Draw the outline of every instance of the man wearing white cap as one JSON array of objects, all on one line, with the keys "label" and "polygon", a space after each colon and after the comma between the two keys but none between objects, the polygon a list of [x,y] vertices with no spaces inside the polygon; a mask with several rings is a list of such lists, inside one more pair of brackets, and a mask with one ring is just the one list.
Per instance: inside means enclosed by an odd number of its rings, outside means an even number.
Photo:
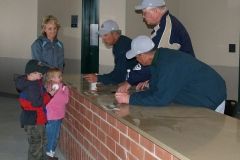
[{"label": "man wearing white cap", "polygon": [[112,50],[114,58],[115,65],[113,71],[107,74],[102,75],[92,74],[88,74],[84,75],[84,77],[87,81],[91,83],[96,82],[100,82],[106,85],[109,84],[118,84],[126,80],[127,70],[133,68],[137,63],[136,59],[132,59],[130,60],[126,58],[126,53],[131,47],[131,39],[123,35],[121,35],[121,30],[120,30],[118,25],[115,21],[111,20],[107,20],[105,21],[104,21],[99,30],[99,34],[101,37],[106,46],[108,46],[112,47]]},{"label": "man wearing white cap", "polygon": [[132,105],[155,106],[165,106],[174,103],[186,105],[206,107],[207,108],[223,113],[225,108],[226,90],[225,82],[220,75],[209,66],[198,60],[192,56],[183,52],[171,49],[164,48],[154,49],[155,44],[148,36],[138,36],[131,42],[131,50],[128,51],[126,55],[128,59],[136,57],[137,61],[144,66],[150,66],[152,76],[149,82],[149,89],[144,91],[138,92],[132,94],[117,92],[115,95],[118,103],[128,103]]},{"label": "man wearing white cap", "polygon": [[[148,26],[153,27],[153,32],[152,30],[151,38],[157,48],[168,48],[182,51],[191,55],[195,57],[192,45],[191,40],[187,31],[180,21],[177,18],[170,14],[167,8],[164,0],[142,0],[140,4],[134,8],[136,9],[134,10],[140,10],[142,13],[143,18],[145,22]],[[143,67],[142,65],[138,64],[130,73],[129,79],[126,81],[128,82],[123,84],[118,90],[123,92],[127,90],[130,86],[142,81],[145,81],[146,79],[150,79],[151,74],[148,74],[150,71],[149,67]]]}]

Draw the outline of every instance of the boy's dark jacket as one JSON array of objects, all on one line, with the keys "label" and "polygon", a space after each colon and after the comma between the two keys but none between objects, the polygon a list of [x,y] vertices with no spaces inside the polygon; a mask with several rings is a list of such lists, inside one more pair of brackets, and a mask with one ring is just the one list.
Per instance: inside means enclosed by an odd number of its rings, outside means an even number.
[{"label": "boy's dark jacket", "polygon": [[21,108],[23,109],[20,117],[21,125],[42,125],[46,123],[47,119],[46,120],[45,105],[50,101],[51,97],[46,91],[43,85],[42,80],[31,81],[27,80],[26,74],[22,76],[19,76],[15,81],[16,88],[19,92],[19,100],[18,98]]}]

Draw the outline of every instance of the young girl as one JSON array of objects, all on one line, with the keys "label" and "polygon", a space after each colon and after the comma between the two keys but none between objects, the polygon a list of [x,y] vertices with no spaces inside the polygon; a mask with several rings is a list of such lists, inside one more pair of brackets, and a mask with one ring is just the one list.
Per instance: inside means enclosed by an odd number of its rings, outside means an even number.
[{"label": "young girl", "polygon": [[59,41],[57,37],[60,26],[59,22],[56,17],[52,16],[53,15],[48,15],[43,19],[42,26],[42,35],[37,38],[34,42],[31,47],[32,51],[32,58],[38,60],[52,68],[53,67],[63,70],[64,66],[64,51],[63,42]]},{"label": "young girl", "polygon": [[48,121],[46,126],[47,142],[46,152],[47,156],[51,157],[55,157],[55,151],[57,144],[60,132],[60,129],[62,121],[65,115],[65,109],[67,102],[68,104],[69,96],[69,90],[67,86],[62,83],[62,72],[61,70],[56,68],[51,68],[53,69],[49,69],[46,75],[46,85],[45,85],[48,92],[52,94],[53,96],[49,103],[48,103],[46,107],[47,111],[47,119]]}]

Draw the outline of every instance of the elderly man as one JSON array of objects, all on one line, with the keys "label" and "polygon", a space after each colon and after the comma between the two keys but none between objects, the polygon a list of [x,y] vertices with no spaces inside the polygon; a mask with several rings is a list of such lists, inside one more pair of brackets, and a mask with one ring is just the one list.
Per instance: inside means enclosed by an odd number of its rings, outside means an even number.
[{"label": "elderly man", "polygon": [[126,52],[131,48],[131,39],[125,36],[121,35],[121,30],[120,30],[118,25],[115,21],[111,20],[107,20],[105,21],[104,21],[99,30],[99,35],[101,36],[103,43],[107,46],[113,47],[112,48],[112,50],[114,58],[115,65],[113,71],[107,74],[102,75],[92,74],[88,74],[84,75],[84,77],[87,81],[92,83],[95,82],[100,82],[106,85],[109,84],[118,84],[126,80],[127,70],[133,68],[137,63],[136,59],[127,60],[126,56]]},{"label": "elderly man", "polygon": [[126,56],[129,59],[136,57],[137,61],[144,66],[150,66],[152,76],[149,82],[149,89],[144,91],[133,93],[132,95],[128,95],[128,93],[116,93],[116,99],[118,103],[128,103],[133,105],[154,106],[165,106],[171,103],[184,104],[182,105],[200,106],[204,107],[209,108],[218,112],[224,113],[225,105],[226,93],[226,89],[225,82],[220,75],[209,66],[189,55],[180,51],[164,48],[154,49],[155,44],[153,42],[149,37],[145,36],[139,36],[133,40],[131,46],[131,50],[127,52]]},{"label": "elderly man", "polygon": [[[154,27],[152,32],[151,37],[157,48],[168,48],[182,51],[191,55],[195,57],[190,37],[187,31],[180,21],[175,17],[169,13],[164,0],[142,0],[141,4],[135,7],[136,10],[141,10],[143,18],[147,25]],[[125,92],[132,86],[144,81],[149,80],[151,76],[149,67],[143,66],[139,64],[130,72],[129,79],[118,88],[118,91]]]}]

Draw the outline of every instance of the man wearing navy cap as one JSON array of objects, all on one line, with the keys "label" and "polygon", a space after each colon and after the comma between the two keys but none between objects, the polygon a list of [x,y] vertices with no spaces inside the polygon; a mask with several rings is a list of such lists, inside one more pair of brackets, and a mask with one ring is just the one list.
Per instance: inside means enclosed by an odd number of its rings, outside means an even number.
[{"label": "man wearing navy cap", "polygon": [[[195,57],[191,41],[188,32],[182,24],[177,18],[170,14],[167,8],[164,0],[142,0],[140,4],[134,8],[137,10],[141,10],[142,14],[144,20],[147,25],[153,28],[151,36],[156,48],[168,48],[182,51],[191,55]],[[151,76],[149,67],[142,66],[140,63],[130,73],[129,79],[123,85],[119,87],[118,91],[125,92],[132,86],[144,81],[149,80]],[[141,84],[147,84],[145,83],[141,83],[136,87],[141,89]]]},{"label": "man wearing navy cap", "polygon": [[221,76],[209,66],[198,60],[192,56],[186,53],[172,49],[162,48],[154,49],[155,44],[148,36],[139,36],[132,40],[131,50],[127,51],[126,57],[129,59],[136,57],[137,61],[144,66],[150,66],[152,76],[149,82],[149,89],[131,94],[121,92],[117,92],[115,96],[118,103],[128,103],[132,105],[155,106],[166,106],[172,103],[195,106],[204,107],[214,110],[223,114],[225,109],[226,89],[225,82]]},{"label": "man wearing navy cap", "polygon": [[131,47],[131,39],[123,35],[121,35],[121,30],[120,30],[118,25],[115,21],[111,20],[108,20],[104,21],[99,30],[99,34],[106,46],[111,47],[112,47],[113,57],[114,55],[114,61],[115,65],[113,71],[107,74],[100,75],[94,74],[88,74],[84,75],[84,77],[87,81],[91,83],[98,82],[105,84],[105,85],[110,84],[118,84],[125,81],[126,79],[127,71],[128,69],[132,69],[137,63],[138,62],[134,59],[128,60],[126,57],[126,53]]}]

